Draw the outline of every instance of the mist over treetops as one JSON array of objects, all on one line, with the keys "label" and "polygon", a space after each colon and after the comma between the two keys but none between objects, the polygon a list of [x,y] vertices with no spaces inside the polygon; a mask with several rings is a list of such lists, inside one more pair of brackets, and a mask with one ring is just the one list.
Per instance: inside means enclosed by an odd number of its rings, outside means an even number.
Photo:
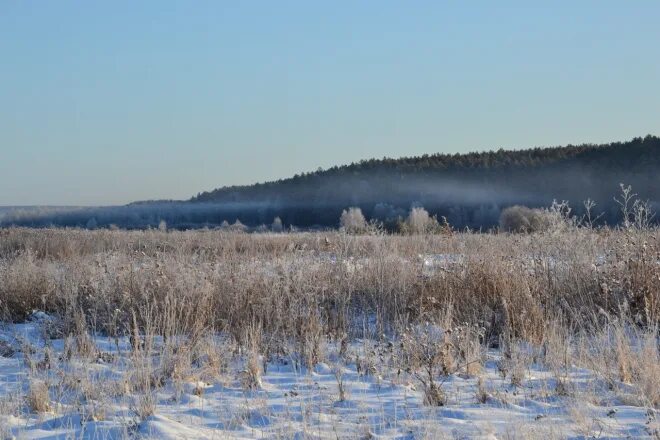
[{"label": "mist over treetops", "polygon": [[600,145],[588,144],[513,150],[488,151],[465,154],[434,154],[415,157],[372,159],[296,175],[290,178],[251,185],[225,187],[201,193],[186,201],[165,200],[137,202],[122,206],[86,207],[11,208],[0,212],[0,227],[13,225],[37,227],[58,226],[94,228],[114,226],[130,229],[157,227],[164,222],[171,228],[186,229],[234,224],[244,227],[266,229],[279,217],[280,227],[317,228],[337,228],[342,211],[349,207],[359,207],[367,220],[378,220],[389,230],[396,230],[413,207],[423,207],[438,219],[445,217],[449,224],[458,228],[486,229],[497,225],[502,210],[510,206],[547,207],[555,200],[569,202],[574,216],[584,213],[583,201],[589,199],[597,203],[592,212],[602,224],[615,224],[621,221],[620,207],[613,199],[620,191],[620,183],[631,185],[635,193],[657,212],[660,207],[660,138],[649,135],[626,141]]}]

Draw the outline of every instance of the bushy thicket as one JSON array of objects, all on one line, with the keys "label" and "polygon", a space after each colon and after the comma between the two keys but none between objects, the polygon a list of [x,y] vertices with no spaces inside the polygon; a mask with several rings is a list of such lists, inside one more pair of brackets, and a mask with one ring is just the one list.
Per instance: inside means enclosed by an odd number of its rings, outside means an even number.
[{"label": "bushy thicket", "polygon": [[505,231],[512,232],[537,232],[549,229],[551,224],[551,220],[546,212],[541,209],[534,209],[523,206],[516,205],[503,210],[500,216],[500,228]]}]

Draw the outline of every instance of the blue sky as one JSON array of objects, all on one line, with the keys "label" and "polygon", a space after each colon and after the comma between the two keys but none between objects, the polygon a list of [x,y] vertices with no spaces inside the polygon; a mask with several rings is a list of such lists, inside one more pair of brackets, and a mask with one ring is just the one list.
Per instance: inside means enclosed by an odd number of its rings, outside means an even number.
[{"label": "blue sky", "polygon": [[245,1],[173,2],[169,1],[53,2],[0,1],[0,205],[61,204],[116,204],[150,198],[185,198],[214,187],[274,179],[364,158],[535,146],[618,140],[660,132],[660,2],[557,1],[542,7],[527,2],[355,1]]}]

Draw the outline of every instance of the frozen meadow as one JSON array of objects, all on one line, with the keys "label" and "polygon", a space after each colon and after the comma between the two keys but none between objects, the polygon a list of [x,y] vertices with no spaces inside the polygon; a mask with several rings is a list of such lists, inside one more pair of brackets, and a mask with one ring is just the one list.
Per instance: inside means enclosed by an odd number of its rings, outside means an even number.
[{"label": "frozen meadow", "polygon": [[577,228],[530,235],[453,233],[406,236],[352,235],[338,233],[248,234],[213,231],[169,232],[158,231],[4,230],[0,240],[0,438],[335,438],[464,438],[515,439],[660,438],[659,241],[658,230],[594,230]]}]

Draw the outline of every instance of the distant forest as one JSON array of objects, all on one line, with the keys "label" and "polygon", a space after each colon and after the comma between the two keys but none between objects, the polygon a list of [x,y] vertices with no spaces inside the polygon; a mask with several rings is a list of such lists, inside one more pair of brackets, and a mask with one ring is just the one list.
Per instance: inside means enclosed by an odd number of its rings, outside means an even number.
[{"label": "distant forest", "polygon": [[291,178],[245,186],[231,186],[200,193],[186,202],[140,202],[120,207],[86,208],[9,213],[0,218],[0,225],[60,226],[102,227],[112,224],[128,228],[156,227],[163,220],[171,227],[180,229],[219,225],[224,221],[232,223],[237,219],[247,226],[270,225],[278,215],[286,226],[294,225],[301,228],[336,227],[343,209],[352,206],[360,207],[368,219],[376,219],[391,227],[414,206],[422,206],[439,218],[443,216],[455,227],[488,228],[496,225],[502,208],[517,204],[533,207],[549,206],[553,200],[568,200],[578,216],[583,210],[582,202],[589,198],[596,202],[595,213],[602,213],[601,222],[614,224],[620,220],[618,207],[612,198],[620,192],[619,183],[631,185],[641,198],[650,200],[657,211],[660,206],[660,138],[651,135],[629,141],[598,145],[589,144],[510,151],[503,150],[462,154],[438,154],[396,159],[389,158],[365,160],[348,165],[296,175]]},{"label": "distant forest", "polygon": [[348,206],[359,206],[367,217],[387,222],[399,216],[404,216],[412,205],[424,206],[430,213],[446,217],[453,226],[470,228],[490,227],[497,223],[501,209],[514,204],[536,207],[549,206],[554,199],[570,201],[575,213],[580,213],[583,201],[589,198],[597,202],[595,212],[604,212],[603,221],[618,222],[618,207],[612,198],[619,193],[619,183],[630,184],[640,197],[656,202],[660,201],[660,138],[651,135],[629,141],[598,145],[591,144],[512,151],[503,150],[462,154],[438,154],[396,159],[387,158],[366,160],[344,166],[297,175],[291,178],[247,186],[226,187],[198,194],[192,202],[235,203],[258,203],[266,217],[245,217],[246,221],[266,222],[271,215],[279,215],[285,223],[303,226],[317,225],[336,226],[341,211]]}]

